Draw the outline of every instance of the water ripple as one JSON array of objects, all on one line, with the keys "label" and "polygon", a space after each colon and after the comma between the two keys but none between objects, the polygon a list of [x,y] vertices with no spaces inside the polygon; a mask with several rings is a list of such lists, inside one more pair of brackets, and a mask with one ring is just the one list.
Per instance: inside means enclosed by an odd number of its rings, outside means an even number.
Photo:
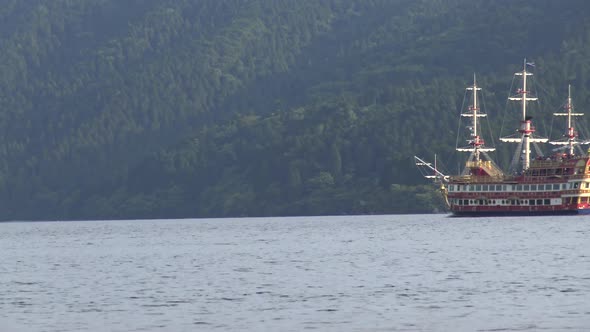
[{"label": "water ripple", "polygon": [[208,331],[242,330],[295,331],[307,330],[332,331],[582,331],[590,325],[590,288],[589,223],[581,217],[452,219],[436,216],[395,216],[182,220],[15,223],[1,224],[0,264],[0,322],[11,331]]}]

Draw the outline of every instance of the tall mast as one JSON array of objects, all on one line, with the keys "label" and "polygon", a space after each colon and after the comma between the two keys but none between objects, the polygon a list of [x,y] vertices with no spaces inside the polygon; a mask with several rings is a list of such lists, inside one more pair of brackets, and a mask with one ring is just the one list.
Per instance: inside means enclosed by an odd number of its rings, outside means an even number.
[{"label": "tall mast", "polygon": [[533,97],[528,97],[529,92],[527,89],[527,77],[534,75],[527,71],[527,65],[535,66],[534,64],[526,62],[524,58],[523,68],[522,72],[515,73],[516,76],[522,76],[522,88],[518,88],[516,95],[508,98],[509,100],[516,101],[521,101],[522,118],[520,127],[517,131],[521,134],[521,138],[501,138],[500,140],[504,142],[522,142],[523,148],[523,162],[522,169],[523,171],[529,168],[530,164],[530,152],[531,154],[530,144],[534,142],[543,143],[548,141],[548,139],[542,138],[534,138],[532,137],[535,130],[531,121],[532,117],[526,115],[527,101],[535,101],[539,98]]},{"label": "tall mast", "polygon": [[473,81],[473,85],[466,88],[467,91],[472,91],[472,104],[468,108],[468,112],[460,114],[463,117],[472,117],[471,132],[470,138],[471,139],[467,140],[469,148],[457,148],[457,151],[471,152],[473,158],[468,158],[477,162],[480,161],[480,156],[481,152],[485,152],[494,151],[494,148],[484,148],[485,141],[480,137],[478,129],[478,118],[487,116],[486,114],[481,112],[478,104],[477,91],[481,91],[481,88],[477,86],[476,80],[476,76],[474,73]]},{"label": "tall mast", "polygon": [[574,156],[574,146],[579,143],[577,140],[577,133],[574,129],[572,118],[574,116],[583,116],[583,113],[573,113],[573,105],[571,95],[571,85],[568,85],[568,96],[566,104],[564,107],[565,111],[564,113],[554,113],[553,116],[567,116],[567,131],[565,135],[567,141],[551,141],[550,144],[557,145],[568,145],[568,152],[570,156]]}]

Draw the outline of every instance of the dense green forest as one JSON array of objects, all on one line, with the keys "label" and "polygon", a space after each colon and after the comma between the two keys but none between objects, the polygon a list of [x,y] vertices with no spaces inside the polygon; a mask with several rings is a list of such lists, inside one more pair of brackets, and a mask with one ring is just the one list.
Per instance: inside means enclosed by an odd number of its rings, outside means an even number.
[{"label": "dense green forest", "polygon": [[[590,104],[590,3],[583,0],[492,1],[444,0],[248,0],[4,0],[0,10],[0,220],[206,217],[437,212],[445,209],[435,188],[423,179],[413,165],[413,155],[440,155],[453,172],[463,157],[454,152],[464,90],[477,72],[492,130],[498,138],[507,112],[506,100],[514,71],[521,69],[524,57],[535,61],[536,86],[541,100],[535,114],[539,128],[550,127],[550,115],[566,96],[567,84],[572,84],[578,111]],[[513,152],[498,145],[498,161],[505,167]]]}]

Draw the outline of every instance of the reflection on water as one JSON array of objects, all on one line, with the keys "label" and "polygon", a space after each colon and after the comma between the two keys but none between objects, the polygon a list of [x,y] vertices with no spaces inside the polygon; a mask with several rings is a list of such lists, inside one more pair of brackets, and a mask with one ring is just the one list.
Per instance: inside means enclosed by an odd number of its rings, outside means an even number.
[{"label": "reflection on water", "polygon": [[125,221],[0,223],[0,326],[11,331],[184,331],[207,330],[265,330],[298,331],[306,329],[341,331],[510,331],[518,330],[577,331],[590,327],[590,222],[583,217],[549,217],[458,219],[435,215],[398,216]]}]

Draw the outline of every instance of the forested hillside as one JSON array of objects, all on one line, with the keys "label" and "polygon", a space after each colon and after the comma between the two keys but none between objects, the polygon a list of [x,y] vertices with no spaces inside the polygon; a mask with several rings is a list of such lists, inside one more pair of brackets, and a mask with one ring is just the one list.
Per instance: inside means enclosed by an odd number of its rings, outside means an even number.
[{"label": "forested hillside", "polygon": [[[440,154],[453,171],[461,157],[454,152],[464,89],[476,72],[484,93],[492,130],[499,134],[513,71],[521,69],[524,56],[536,62],[535,76],[542,101],[535,116],[547,124],[571,82],[578,111],[590,104],[590,5],[587,1],[349,0],[295,1],[287,0],[5,0],[0,8],[0,220],[38,219],[159,218],[431,212],[445,209],[439,197],[414,168],[412,156]],[[512,153],[501,146],[497,158],[505,165]]]}]

